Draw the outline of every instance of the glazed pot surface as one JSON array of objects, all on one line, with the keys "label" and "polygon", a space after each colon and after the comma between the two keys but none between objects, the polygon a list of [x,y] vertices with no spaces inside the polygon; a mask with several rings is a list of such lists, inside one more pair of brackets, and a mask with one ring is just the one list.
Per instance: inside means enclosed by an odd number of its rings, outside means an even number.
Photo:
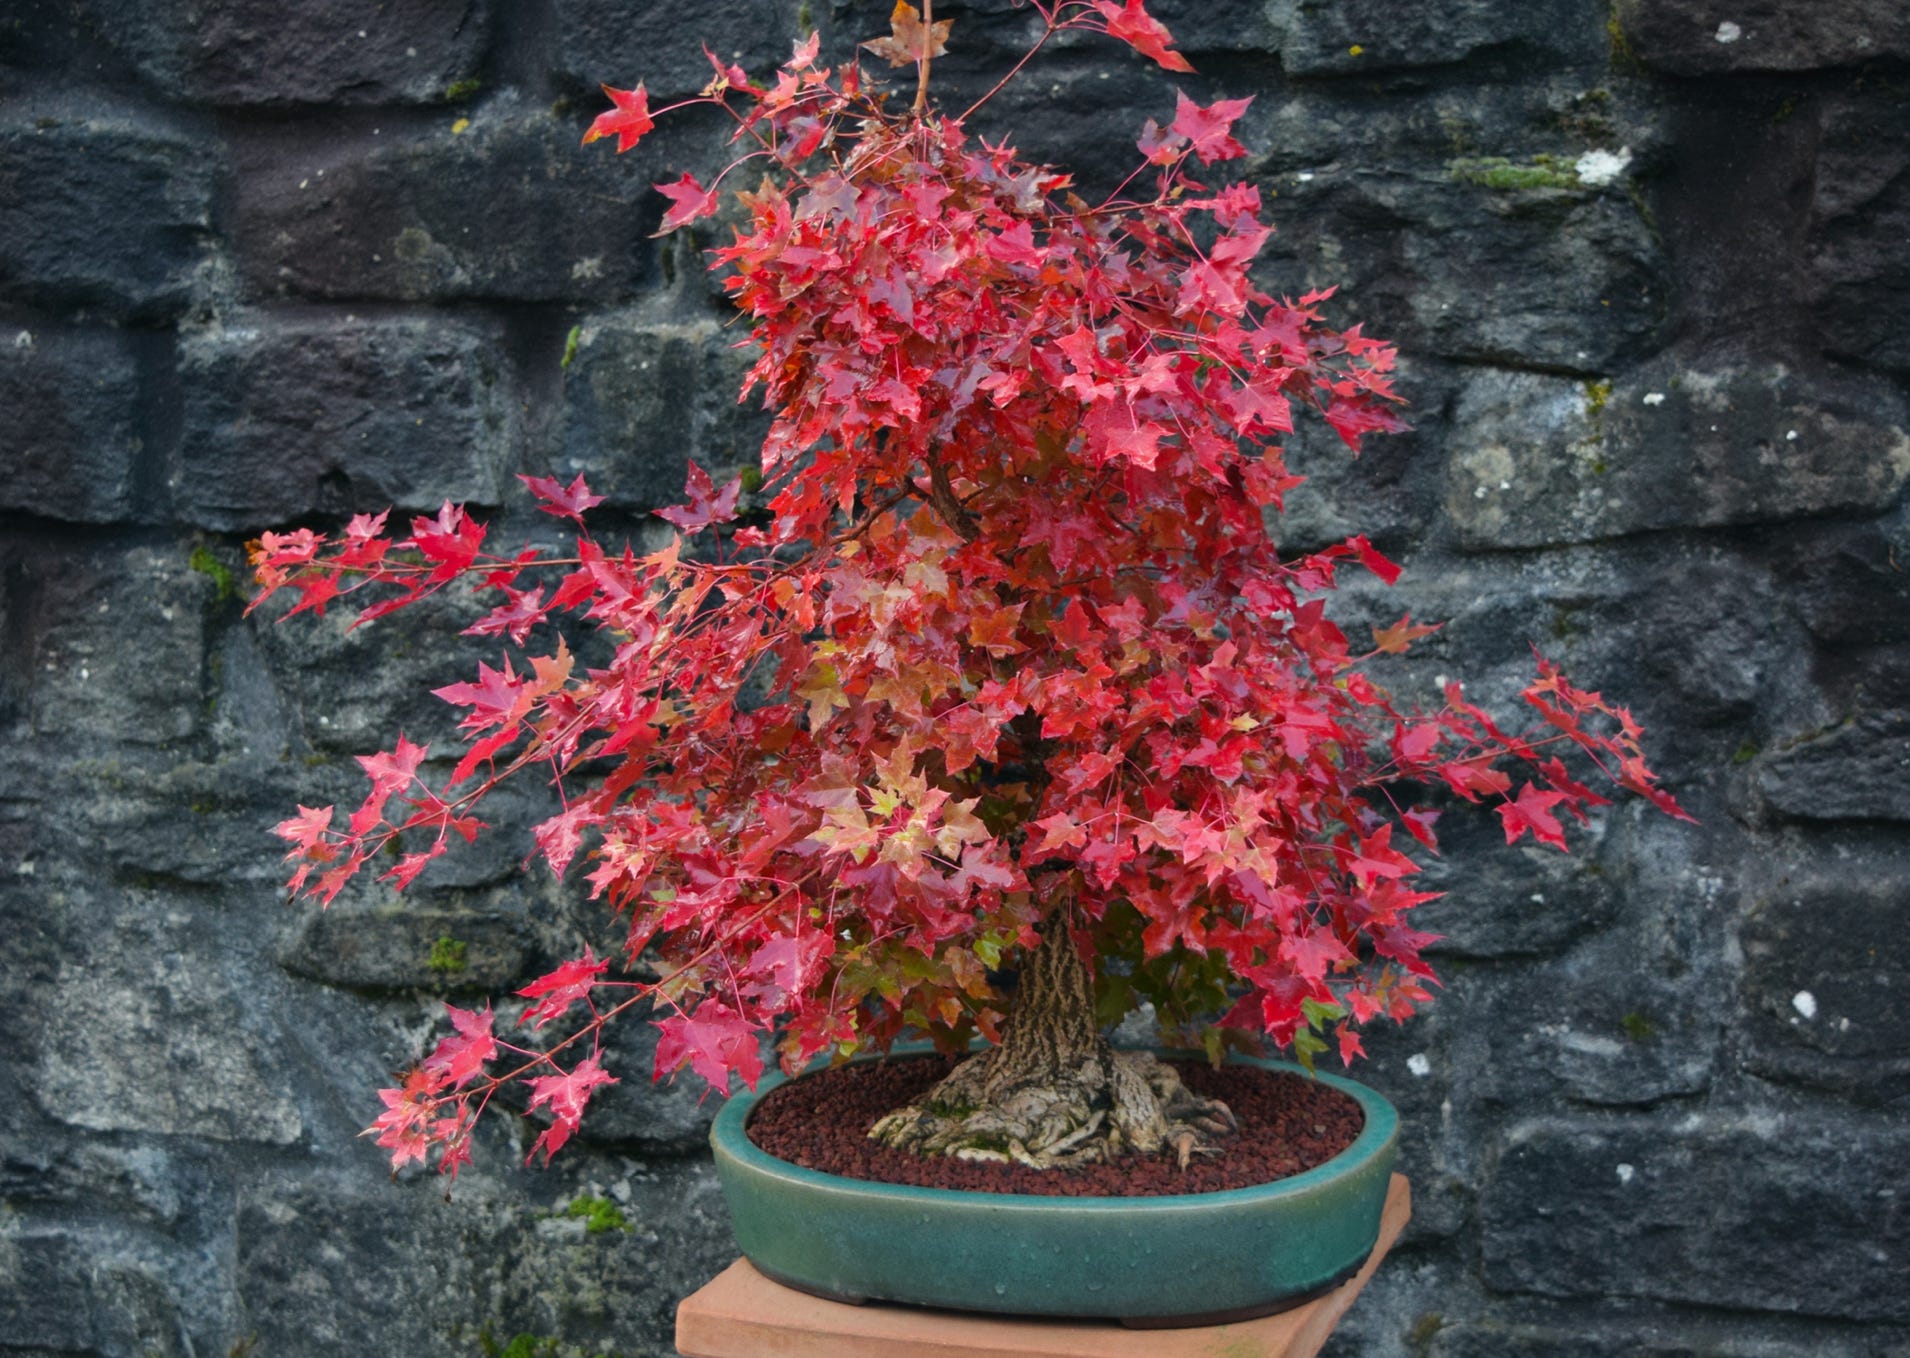
[{"label": "glazed pot surface", "polygon": [[[766,1077],[756,1094],[738,1094],[719,1113],[710,1136],[740,1249],[763,1274],[806,1291],[845,1300],[876,1300],[1009,1314],[1153,1321],[1234,1319],[1299,1303],[1355,1272],[1374,1246],[1396,1151],[1397,1113],[1383,1097],[1358,1083],[1325,1074],[1312,1076],[1358,1101],[1366,1122],[1352,1146],[1317,1168],[1268,1184],[1224,1192],[1143,1198],[1043,1197],[922,1188],[846,1178],[814,1171],[769,1156],[748,1139],[744,1124],[758,1101],[784,1080]],[[1291,1063],[1253,1058],[1245,1063],[1305,1075]]]}]

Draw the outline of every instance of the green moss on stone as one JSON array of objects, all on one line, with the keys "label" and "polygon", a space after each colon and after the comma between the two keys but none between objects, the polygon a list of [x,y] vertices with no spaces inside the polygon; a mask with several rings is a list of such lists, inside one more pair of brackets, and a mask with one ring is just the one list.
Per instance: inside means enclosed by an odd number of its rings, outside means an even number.
[{"label": "green moss on stone", "polygon": [[607,1198],[597,1197],[579,1197],[571,1202],[565,1212],[567,1218],[584,1220],[587,1234],[594,1235],[613,1230],[627,1232],[630,1228],[628,1221],[616,1204]]},{"label": "green moss on stone", "polygon": [[459,102],[469,99],[482,89],[482,81],[475,77],[465,77],[447,86],[444,92],[444,99],[448,102]]},{"label": "green moss on stone", "polygon": [[231,570],[202,544],[194,547],[189,555],[188,564],[190,569],[211,579],[215,585],[217,601],[224,602],[238,594],[235,578]]},{"label": "green moss on stone", "polygon": [[571,366],[577,355],[580,343],[582,328],[580,324],[571,328],[566,337],[563,353],[560,362],[560,367],[565,370]]},{"label": "green moss on stone", "polygon": [[1626,1038],[1630,1041],[1641,1044],[1649,1041],[1656,1035],[1657,1027],[1648,1017],[1636,1010],[1625,1014],[1619,1024]]},{"label": "green moss on stone", "polygon": [[1428,1312],[1420,1315],[1406,1334],[1407,1344],[1417,1352],[1424,1352],[1445,1324],[1442,1313]]},{"label": "green moss on stone", "polygon": [[439,937],[433,945],[426,962],[427,970],[443,975],[462,973],[467,968],[467,944],[448,935]]},{"label": "green moss on stone", "polygon": [[1606,27],[1608,36],[1610,58],[1613,66],[1627,70],[1641,70],[1642,65],[1630,43],[1614,3],[1608,14]]},{"label": "green moss on stone", "polygon": [[1542,154],[1532,157],[1528,163],[1517,163],[1503,156],[1457,158],[1447,163],[1448,175],[1460,182],[1501,192],[1549,189],[1577,190],[1583,187],[1572,162],[1562,157]]}]

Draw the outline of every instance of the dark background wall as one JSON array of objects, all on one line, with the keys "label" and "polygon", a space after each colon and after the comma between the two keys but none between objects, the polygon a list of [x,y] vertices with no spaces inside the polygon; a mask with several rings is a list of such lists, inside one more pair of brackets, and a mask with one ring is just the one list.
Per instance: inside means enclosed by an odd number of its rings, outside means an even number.
[{"label": "dark background wall", "polygon": [[[761,419],[730,401],[740,362],[691,240],[653,241],[660,179],[721,164],[721,127],[679,117],[627,158],[576,145],[605,80],[678,95],[703,83],[699,39],[761,71],[812,21],[836,57],[884,27],[878,0],[299,0],[9,0],[0,22],[0,1354],[496,1354],[667,1351],[671,1305],[731,1257],[693,1090],[647,1090],[644,1030],[620,1037],[625,1081],[553,1170],[522,1171],[525,1124],[496,1117],[450,1205],[430,1177],[389,1183],[366,1141],[375,1087],[430,1039],[440,994],[475,1003],[599,936],[574,887],[515,879],[520,830],[431,873],[403,906],[368,888],[324,915],[282,905],[270,826],[293,808],[356,797],[354,755],[406,732],[454,748],[431,687],[466,677],[475,659],[456,608],[381,634],[242,619],[243,540],[262,529],[461,499],[528,531],[511,473],[587,470],[630,535],[650,539],[689,457],[739,467]],[[1297,547],[1363,528],[1409,567],[1399,589],[1353,594],[1345,618],[1448,617],[1423,661],[1503,703],[1529,667],[1528,641],[1635,706],[1696,828],[1617,806],[1571,856],[1494,848],[1491,822],[1453,822],[1428,919],[1448,986],[1427,1016],[1373,1038],[1364,1076],[1401,1105],[1418,1212],[1408,1237],[1344,1326],[1335,1353],[1483,1358],[1594,1354],[1793,1356],[1910,1353],[1910,517],[1910,11],[1891,0],[1155,0],[1199,68],[1195,98],[1256,96],[1241,132],[1281,230],[1266,276],[1275,291],[1344,284],[1344,312],[1399,340],[1417,428],[1351,464],[1313,438],[1285,537]],[[1127,170],[1139,121],[1172,110],[1171,83],[1121,48],[1088,41],[1058,51],[977,124],[1104,187]],[[1003,0],[943,4],[956,45],[936,74],[948,103],[1005,66],[1030,24]]]}]

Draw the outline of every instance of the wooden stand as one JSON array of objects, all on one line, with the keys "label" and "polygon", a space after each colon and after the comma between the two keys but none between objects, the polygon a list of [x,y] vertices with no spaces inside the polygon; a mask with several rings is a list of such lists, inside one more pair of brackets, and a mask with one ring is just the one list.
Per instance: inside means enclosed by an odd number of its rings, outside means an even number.
[{"label": "wooden stand", "polygon": [[1378,1266],[1410,1217],[1410,1191],[1405,1177],[1393,1175],[1375,1249],[1357,1275],[1333,1291],[1293,1310],[1251,1321],[1189,1329],[1131,1330],[1114,1323],[1011,1318],[883,1304],[853,1306],[814,1297],[768,1281],[742,1258],[678,1306],[675,1344],[684,1358],[1313,1358]]}]

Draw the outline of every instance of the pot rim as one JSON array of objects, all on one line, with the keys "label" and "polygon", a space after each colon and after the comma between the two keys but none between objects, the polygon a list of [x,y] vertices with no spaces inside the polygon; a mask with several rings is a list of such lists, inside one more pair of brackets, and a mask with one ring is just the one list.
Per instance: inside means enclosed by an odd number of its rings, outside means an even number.
[{"label": "pot rim", "polygon": [[[757,1089],[730,1097],[711,1124],[712,1147],[756,1173],[841,1194],[861,1194],[889,1201],[931,1203],[961,1202],[1001,1210],[1042,1211],[1060,1206],[1084,1212],[1178,1212],[1201,1206],[1216,1208],[1256,1204],[1305,1194],[1376,1155],[1398,1134],[1398,1112],[1384,1096],[1356,1081],[1324,1072],[1311,1072],[1291,1061],[1235,1054],[1229,1061],[1318,1080],[1356,1100],[1365,1118],[1361,1132],[1346,1149],[1314,1168],[1280,1179],[1243,1188],[1191,1194],[1135,1196],[1060,1196],[999,1193],[990,1191],[921,1187],[854,1178],[809,1169],[770,1155],[749,1139],[745,1123],[759,1101],[791,1078],[777,1070],[760,1079]],[[932,1055],[931,1043],[896,1043],[889,1056]],[[1144,1047],[1160,1056],[1186,1055],[1184,1050]],[[850,1064],[882,1058],[873,1054],[852,1058]]]}]

